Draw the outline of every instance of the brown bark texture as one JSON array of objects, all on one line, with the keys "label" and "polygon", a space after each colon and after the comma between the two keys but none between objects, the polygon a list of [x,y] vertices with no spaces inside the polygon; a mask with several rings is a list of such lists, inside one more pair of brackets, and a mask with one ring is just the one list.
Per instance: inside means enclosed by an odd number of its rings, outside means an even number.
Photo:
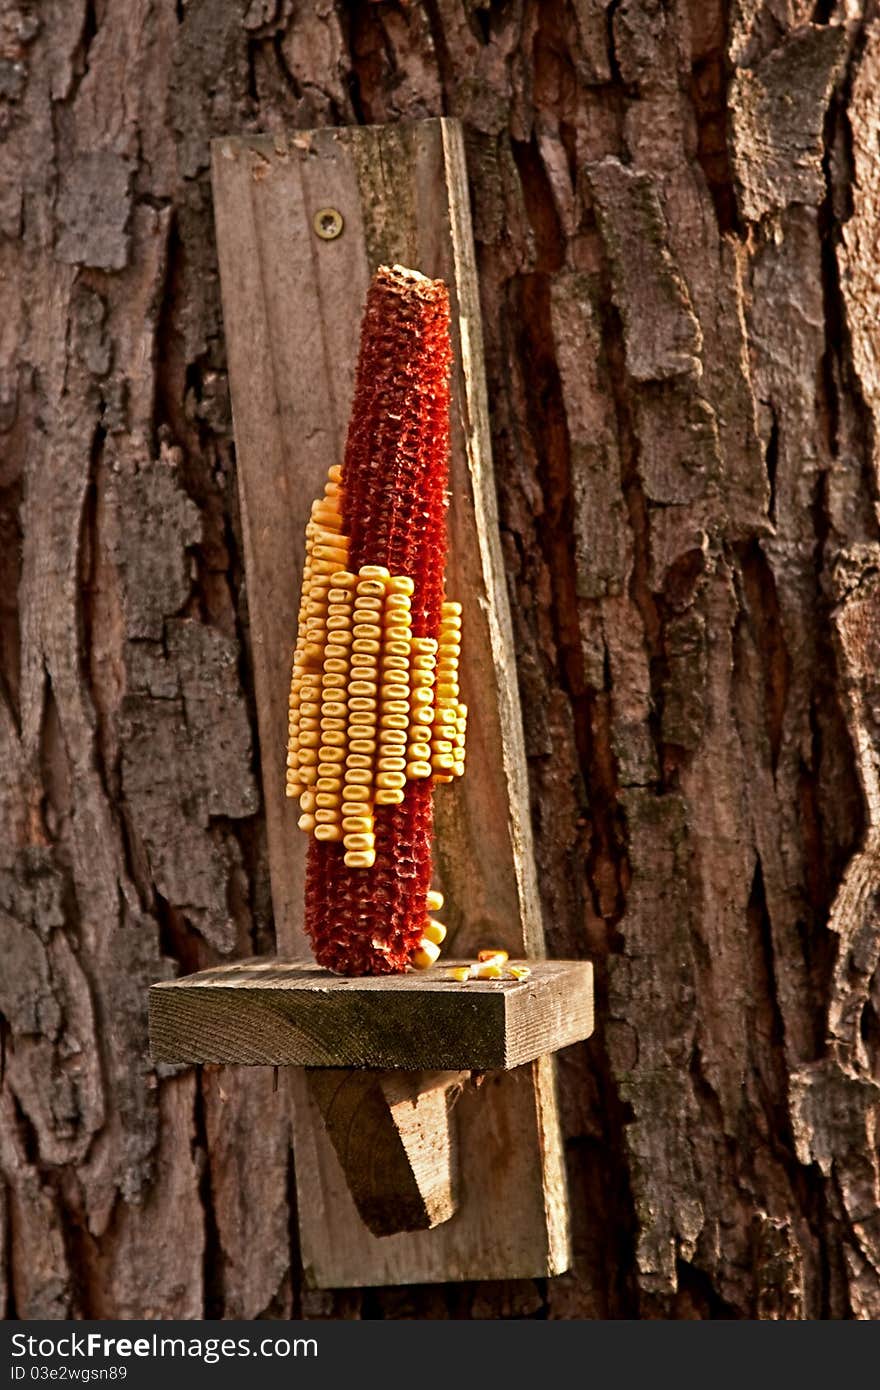
[{"label": "brown bark texture", "polygon": [[[439,0],[350,4],[335,0],[11,0],[0,19],[0,1016],[0,1311],[8,1317],[199,1317],[880,1318],[880,923],[880,564],[877,319],[880,308],[880,26],[872,0]],[[152,1068],[145,1041],[149,982],[273,945],[232,437],[209,184],[209,139],[226,133],[459,116],[466,130],[504,550],[513,609],[545,922],[551,955],[592,956],[598,968],[597,1036],[559,1059],[577,1262],[552,1281],[317,1293],[301,1286],[286,1093],[265,1070]]]}]

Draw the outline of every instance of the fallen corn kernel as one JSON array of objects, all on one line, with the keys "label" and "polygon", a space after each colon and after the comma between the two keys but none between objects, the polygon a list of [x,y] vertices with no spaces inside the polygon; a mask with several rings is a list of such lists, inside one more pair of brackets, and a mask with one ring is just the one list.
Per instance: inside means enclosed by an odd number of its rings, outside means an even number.
[{"label": "fallen corn kernel", "polygon": [[519,980],[528,978],[531,974],[530,968],[526,966],[509,966],[509,972],[512,977]]},{"label": "fallen corn kernel", "polygon": [[504,964],[508,959],[508,952],[502,949],[486,949],[478,952],[477,959],[479,963],[487,963]]},{"label": "fallen corn kernel", "polygon": [[470,967],[464,966],[462,967],[454,967],[450,969],[449,974],[450,978],[458,982],[463,982],[468,980],[471,976],[471,972]]},{"label": "fallen corn kernel", "polygon": [[434,965],[440,954],[439,946],[423,936],[411,959],[411,964],[417,969],[427,969]]},{"label": "fallen corn kernel", "polygon": [[485,963],[473,967],[473,972],[474,978],[485,979],[495,979],[502,978],[503,974],[503,970],[500,965]]}]

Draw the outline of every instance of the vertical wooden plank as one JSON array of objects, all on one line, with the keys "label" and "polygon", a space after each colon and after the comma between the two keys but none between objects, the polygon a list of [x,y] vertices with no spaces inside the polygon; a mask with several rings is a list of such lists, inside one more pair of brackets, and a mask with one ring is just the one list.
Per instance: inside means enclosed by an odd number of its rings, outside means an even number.
[{"label": "vertical wooden plank", "polygon": [[[460,129],[452,120],[433,120],[406,125],[300,132],[290,137],[249,137],[216,141],[213,164],[215,209],[246,548],[248,598],[252,632],[274,903],[279,950],[302,955],[303,843],[283,791],[286,692],[308,510],[330,464],[342,457],[362,310],[369,276],[378,264],[399,262],[446,281],[452,294],[454,335],[449,594],[464,603],[463,688],[470,707],[468,775],[438,790],[436,856],[452,950],[461,955],[489,943],[534,956],[544,953],[531,844],[524,751],[508,602],[501,561],[488,430],[478,298]],[[550,1059],[490,1080],[457,1108],[463,1192],[459,1213],[435,1230],[376,1239],[359,1221],[333,1150],[300,1077],[294,1079],[296,1162],[303,1257],[309,1279],[324,1287],[547,1275],[568,1267],[565,1190]],[[321,207],[337,208],[345,220],[342,235],[330,242],[316,237],[312,219]]]}]

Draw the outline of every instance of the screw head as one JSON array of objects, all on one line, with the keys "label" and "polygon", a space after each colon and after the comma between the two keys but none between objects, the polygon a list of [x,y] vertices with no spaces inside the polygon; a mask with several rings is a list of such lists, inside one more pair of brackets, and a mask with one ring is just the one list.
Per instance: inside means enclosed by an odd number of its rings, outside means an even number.
[{"label": "screw head", "polygon": [[331,207],[323,207],[316,212],[313,219],[313,226],[316,233],[322,240],[332,240],[337,238],[342,232],[344,225],[344,219],[339,211]]}]

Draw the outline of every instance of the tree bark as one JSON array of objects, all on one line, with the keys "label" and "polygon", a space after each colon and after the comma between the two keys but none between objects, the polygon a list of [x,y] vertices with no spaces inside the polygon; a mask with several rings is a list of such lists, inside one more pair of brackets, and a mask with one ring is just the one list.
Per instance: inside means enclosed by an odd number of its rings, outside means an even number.
[{"label": "tree bark", "polygon": [[[872,0],[609,0],[441,0],[351,4],[274,0],[77,0],[46,10],[20,0],[0,20],[0,370],[0,952],[0,1312],[18,1318],[189,1316],[832,1318],[880,1317],[880,923],[880,550],[876,325],[880,304],[880,27]],[[573,1272],[555,1281],[317,1294],[301,1284],[285,1096],[261,1070],[153,1071],[146,1050],[146,988],[152,980],[273,945],[222,325],[210,205],[209,138],[230,133],[437,116],[460,116],[467,136],[504,546],[513,608],[546,929],[551,954],[593,957],[599,974],[597,1036],[559,1059],[577,1258]]]}]

